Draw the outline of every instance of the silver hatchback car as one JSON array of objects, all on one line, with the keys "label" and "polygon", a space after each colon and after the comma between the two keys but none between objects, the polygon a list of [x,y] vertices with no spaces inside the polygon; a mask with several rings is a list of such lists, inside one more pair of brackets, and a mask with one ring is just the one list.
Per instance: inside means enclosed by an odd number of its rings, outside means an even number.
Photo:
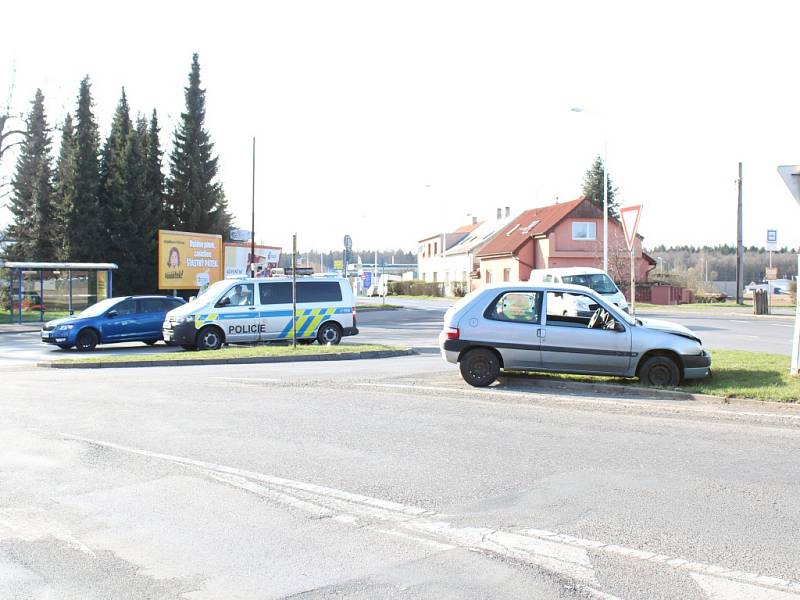
[{"label": "silver hatchback car", "polygon": [[[684,379],[704,378],[710,374],[711,360],[700,339],[686,327],[666,321],[633,318],[586,287],[562,284],[511,283],[488,286],[467,295],[447,311],[439,340],[443,359],[458,364],[464,380],[475,387],[487,386],[496,380],[502,370],[517,371],[544,371],[564,373],[637,377],[646,385],[677,386]],[[591,317],[569,316],[562,309],[565,299],[586,304],[592,309]]]}]

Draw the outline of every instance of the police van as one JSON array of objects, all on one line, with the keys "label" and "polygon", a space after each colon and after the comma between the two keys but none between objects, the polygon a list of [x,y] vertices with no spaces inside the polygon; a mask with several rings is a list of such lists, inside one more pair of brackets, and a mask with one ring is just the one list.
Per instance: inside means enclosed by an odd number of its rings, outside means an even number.
[{"label": "police van", "polygon": [[[279,341],[292,339],[292,281],[288,278],[244,278],[223,280],[213,284],[194,300],[166,314],[162,333],[167,344],[180,345],[186,349],[218,349],[223,343]],[[349,283],[343,278],[332,279],[300,278],[296,280],[296,338],[303,343],[338,344],[344,336],[357,335],[355,302]]]}]

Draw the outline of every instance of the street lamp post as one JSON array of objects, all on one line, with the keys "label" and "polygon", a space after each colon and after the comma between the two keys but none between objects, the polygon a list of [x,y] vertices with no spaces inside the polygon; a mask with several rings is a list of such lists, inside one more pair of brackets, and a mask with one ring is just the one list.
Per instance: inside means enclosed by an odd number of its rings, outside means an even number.
[{"label": "street lamp post", "polygon": [[[607,140],[604,139],[603,146],[603,271],[608,272],[608,191],[607,154]],[[585,112],[584,108],[574,107],[570,109],[572,112],[579,113]]]}]

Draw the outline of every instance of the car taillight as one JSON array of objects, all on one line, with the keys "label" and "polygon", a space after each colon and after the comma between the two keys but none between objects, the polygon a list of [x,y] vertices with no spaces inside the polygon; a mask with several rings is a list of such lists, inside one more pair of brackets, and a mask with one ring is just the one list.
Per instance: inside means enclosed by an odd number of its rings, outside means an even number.
[{"label": "car taillight", "polygon": [[450,340],[458,340],[459,338],[459,330],[458,328],[448,327],[450,328],[445,328],[445,330],[446,338]]}]

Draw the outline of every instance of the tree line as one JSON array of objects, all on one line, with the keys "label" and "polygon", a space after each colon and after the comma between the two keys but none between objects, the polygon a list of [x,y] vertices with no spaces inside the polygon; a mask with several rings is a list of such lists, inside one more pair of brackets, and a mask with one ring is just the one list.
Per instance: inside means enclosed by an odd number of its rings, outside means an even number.
[{"label": "tree line", "polygon": [[[671,276],[689,273],[694,275],[698,281],[736,281],[736,247],[731,245],[707,246],[702,247],[686,246],[666,247],[661,245],[645,251],[657,261],[657,266],[649,275],[650,280],[664,279]],[[762,248],[752,246],[744,249],[744,283],[764,281],[765,271],[770,262],[769,252]],[[772,253],[772,266],[777,267],[779,278],[791,278],[797,275],[797,253],[795,249],[784,248]]]},{"label": "tree line", "polygon": [[64,118],[58,154],[54,163],[52,153],[52,133],[44,107],[44,94],[37,88],[27,119],[13,178],[9,205],[13,220],[6,232],[6,259],[19,261],[112,262],[120,266],[114,277],[115,295],[156,291],[157,284],[157,232],[158,228],[228,235],[232,221],[222,185],[217,181],[218,159],[205,124],[205,90],[201,88],[199,57],[194,53],[187,85],[184,89],[185,109],[173,134],[168,176],[162,170],[163,159],[157,110],[153,109],[148,118],[139,113],[134,121],[124,87],[116,108],[109,133],[102,145],[96,120],[89,76],[81,80],[74,117],[70,112]]}]

